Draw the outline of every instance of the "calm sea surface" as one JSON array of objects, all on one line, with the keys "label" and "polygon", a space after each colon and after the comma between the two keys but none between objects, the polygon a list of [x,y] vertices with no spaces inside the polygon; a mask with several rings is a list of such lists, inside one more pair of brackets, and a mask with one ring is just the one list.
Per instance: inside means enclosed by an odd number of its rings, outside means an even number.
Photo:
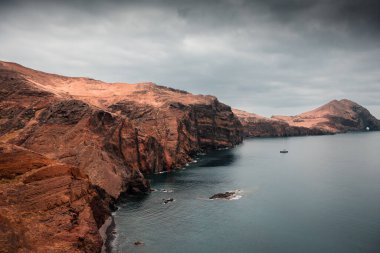
[{"label": "calm sea surface", "polygon": [[[254,252],[267,253],[380,253],[380,131],[371,133],[345,134],[330,136],[257,139],[247,140],[241,145],[233,149],[214,152],[205,156],[199,156],[197,163],[192,164],[185,169],[174,173],[151,176],[152,187],[159,190],[144,198],[130,199],[120,205],[120,209],[114,214],[117,235],[113,242],[114,252],[184,253],[188,252],[211,253],[229,252],[238,253]],[[207,200],[213,194],[237,189],[242,190],[241,198],[236,200]],[[134,246],[133,243],[138,240],[144,241],[145,246]],[[278,153],[283,148],[289,149],[288,155]],[[164,199],[175,198],[174,202],[163,204]]]}]

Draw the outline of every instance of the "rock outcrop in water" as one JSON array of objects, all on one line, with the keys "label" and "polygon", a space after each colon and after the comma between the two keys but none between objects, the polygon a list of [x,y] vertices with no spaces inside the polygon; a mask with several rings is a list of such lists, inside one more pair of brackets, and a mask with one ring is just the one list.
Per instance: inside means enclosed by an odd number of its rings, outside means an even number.
[{"label": "rock outcrop in water", "polygon": [[218,199],[231,200],[240,199],[241,197],[241,195],[239,195],[243,192],[240,190],[235,190],[233,191],[229,191],[215,194],[210,197],[209,198],[209,199],[214,200]]},{"label": "rock outcrop in water", "polygon": [[234,195],[235,197],[235,192],[226,192],[224,193],[219,193],[215,194],[208,199],[231,199]]},{"label": "rock outcrop in water", "polygon": [[[14,149],[48,159],[49,163],[37,168],[28,168],[35,158],[26,161],[28,155],[18,155],[21,165],[6,167],[5,161],[0,162],[0,169],[5,173],[0,176],[0,194],[7,197],[0,204],[5,225],[11,230],[11,234],[1,235],[0,242],[9,245],[22,245],[26,249],[40,244],[36,242],[40,237],[36,235],[35,240],[23,239],[28,237],[27,227],[43,227],[45,217],[21,220],[22,227],[17,227],[15,217],[51,210],[47,226],[65,224],[59,220],[65,215],[60,212],[71,214],[64,208],[71,208],[70,189],[73,180],[86,186],[80,186],[84,193],[77,198],[83,199],[80,210],[85,209],[87,217],[94,216],[98,228],[109,211],[105,203],[105,210],[97,208],[86,209],[92,198],[106,203],[109,199],[119,197],[121,193],[140,193],[149,191],[149,184],[144,178],[143,173],[153,173],[180,168],[190,161],[192,155],[209,149],[232,147],[242,141],[243,134],[241,124],[232,112],[230,107],[221,103],[213,96],[194,95],[187,92],[156,85],[151,83],[134,84],[114,83],[110,84],[87,78],[74,78],[45,73],[26,68],[14,63],[0,62],[0,142],[4,145],[13,145]],[[60,252],[59,247],[68,244],[84,249],[91,244],[94,248],[87,252],[96,252],[99,245],[99,234],[93,226],[89,229],[93,243],[88,243],[82,233],[88,225],[83,221],[65,235],[52,237],[47,241],[43,241],[49,252]],[[23,203],[15,200],[6,200],[13,194],[29,199],[31,194],[38,197],[33,198],[33,207],[24,211]],[[58,183],[55,193],[53,184],[46,184],[48,188],[41,192],[33,185],[38,185],[47,180],[60,180],[65,177],[65,182]],[[45,207],[45,199],[51,195],[60,202]],[[59,164],[58,169],[49,165],[50,163]]]},{"label": "rock outcrop in water", "polygon": [[290,136],[316,135],[340,133],[352,131],[365,131],[369,130],[373,131],[380,130],[380,121],[375,118],[367,109],[347,99],[338,101],[334,100],[314,110],[294,116],[273,116],[269,118],[235,109],[233,111],[244,127],[244,135],[247,137],[267,137]]}]

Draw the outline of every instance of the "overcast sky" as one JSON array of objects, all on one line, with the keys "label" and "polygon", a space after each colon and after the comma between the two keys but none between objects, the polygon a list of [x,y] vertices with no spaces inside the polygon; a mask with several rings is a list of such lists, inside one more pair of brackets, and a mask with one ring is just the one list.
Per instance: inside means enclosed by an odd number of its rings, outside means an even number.
[{"label": "overcast sky", "polygon": [[216,95],[221,101],[234,107],[269,116],[273,114],[294,114],[311,109],[333,99],[349,98],[365,106],[380,119],[380,0],[278,0],[172,1],[157,0],[147,1],[67,1],[61,1],[0,1],[0,59],[19,63],[32,68],[72,76],[85,76],[110,82],[140,82],[149,81],[196,93]]}]

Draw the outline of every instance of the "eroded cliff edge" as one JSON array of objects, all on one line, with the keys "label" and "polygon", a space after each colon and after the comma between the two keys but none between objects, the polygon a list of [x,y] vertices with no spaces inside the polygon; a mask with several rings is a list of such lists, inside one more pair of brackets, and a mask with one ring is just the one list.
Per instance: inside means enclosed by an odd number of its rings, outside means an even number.
[{"label": "eroded cliff edge", "polygon": [[[88,184],[88,189],[99,189],[102,193],[95,191],[91,193],[109,206],[110,199],[118,198],[121,193],[135,193],[149,191],[149,185],[142,173],[152,173],[180,168],[190,161],[192,155],[210,149],[232,147],[242,141],[243,133],[241,123],[232,112],[230,107],[221,103],[213,96],[194,95],[187,92],[156,85],[151,83],[132,84],[118,83],[107,83],[87,78],[73,78],[50,74],[26,68],[14,63],[0,62],[0,142],[4,145],[13,145],[8,154],[18,149],[26,150],[77,170],[82,180]],[[4,199],[9,199],[12,194],[24,195],[26,190],[38,195],[37,188],[28,188],[23,180],[24,173],[20,173],[10,180],[0,175],[0,193]],[[67,244],[78,246],[83,240],[83,236],[74,231],[65,239]],[[0,209],[1,213],[20,212],[13,203],[1,202]],[[25,243],[18,250],[28,251],[27,245],[34,245],[36,242],[25,236]],[[42,221],[26,219],[24,228],[28,234],[29,223],[37,226]],[[47,243],[52,245],[60,242],[62,238],[54,236]],[[0,240],[10,241],[9,237],[0,231]],[[33,212],[37,212],[45,210],[37,205]],[[20,164],[9,170],[22,168],[26,164]],[[57,169],[58,174],[66,170],[62,166]],[[49,252],[59,252],[59,248],[51,248]],[[21,187],[13,187],[10,193],[7,189],[14,184]],[[95,247],[100,246],[97,238],[94,242]],[[77,229],[83,229],[80,221]],[[36,202],[43,201],[43,198],[37,198]],[[91,230],[94,234],[98,235],[97,231]],[[21,230],[14,232],[17,236]],[[2,161],[0,168],[5,166]],[[44,170],[50,171],[49,166]],[[34,183],[33,179],[28,184]],[[55,220],[54,215],[50,218]]]}]

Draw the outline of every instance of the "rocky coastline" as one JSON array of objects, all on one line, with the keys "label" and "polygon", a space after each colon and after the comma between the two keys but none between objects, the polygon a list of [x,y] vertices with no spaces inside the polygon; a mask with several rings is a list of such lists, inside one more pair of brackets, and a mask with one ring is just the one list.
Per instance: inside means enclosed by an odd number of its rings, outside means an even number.
[{"label": "rocky coastline", "polygon": [[[86,78],[74,78],[55,75],[29,69],[14,63],[0,62],[0,137],[2,157],[0,164],[0,215],[7,231],[0,231],[0,239],[6,252],[65,252],[100,252],[103,244],[99,229],[109,217],[117,199],[129,194],[142,194],[150,192],[149,182],[145,179],[144,174],[176,170],[192,160],[194,154],[213,149],[232,147],[243,141],[242,126],[229,107],[221,103],[213,96],[194,95],[186,92],[149,83],[137,84],[110,84]],[[48,182],[61,181],[63,176],[67,184],[56,187]],[[52,213],[47,218],[32,215],[32,213]],[[36,225],[42,233],[34,233],[30,228]],[[38,189],[42,184],[51,187],[42,192]],[[80,193],[71,193],[80,182]],[[47,245],[41,246],[47,237],[51,239]],[[15,158],[20,163],[11,163]],[[82,203],[77,206],[78,197]],[[26,204],[32,201],[30,209]],[[18,218],[25,216],[30,218]]]},{"label": "rocky coastline", "polygon": [[268,118],[234,109],[218,101],[217,97],[194,94],[150,83],[129,84],[123,83],[107,83],[89,78],[60,76],[30,69],[17,64],[0,61],[0,236],[1,252],[96,252],[107,251],[106,237],[111,235],[112,219],[111,213],[120,198],[133,194],[148,194],[150,190],[149,181],[145,179],[144,174],[169,172],[181,168],[191,161],[194,155],[215,149],[232,148],[248,137],[266,137],[332,134],[347,131],[362,131],[370,126],[370,130],[380,130],[380,122],[365,109],[350,101],[335,101],[315,111],[288,118],[279,116]]}]

